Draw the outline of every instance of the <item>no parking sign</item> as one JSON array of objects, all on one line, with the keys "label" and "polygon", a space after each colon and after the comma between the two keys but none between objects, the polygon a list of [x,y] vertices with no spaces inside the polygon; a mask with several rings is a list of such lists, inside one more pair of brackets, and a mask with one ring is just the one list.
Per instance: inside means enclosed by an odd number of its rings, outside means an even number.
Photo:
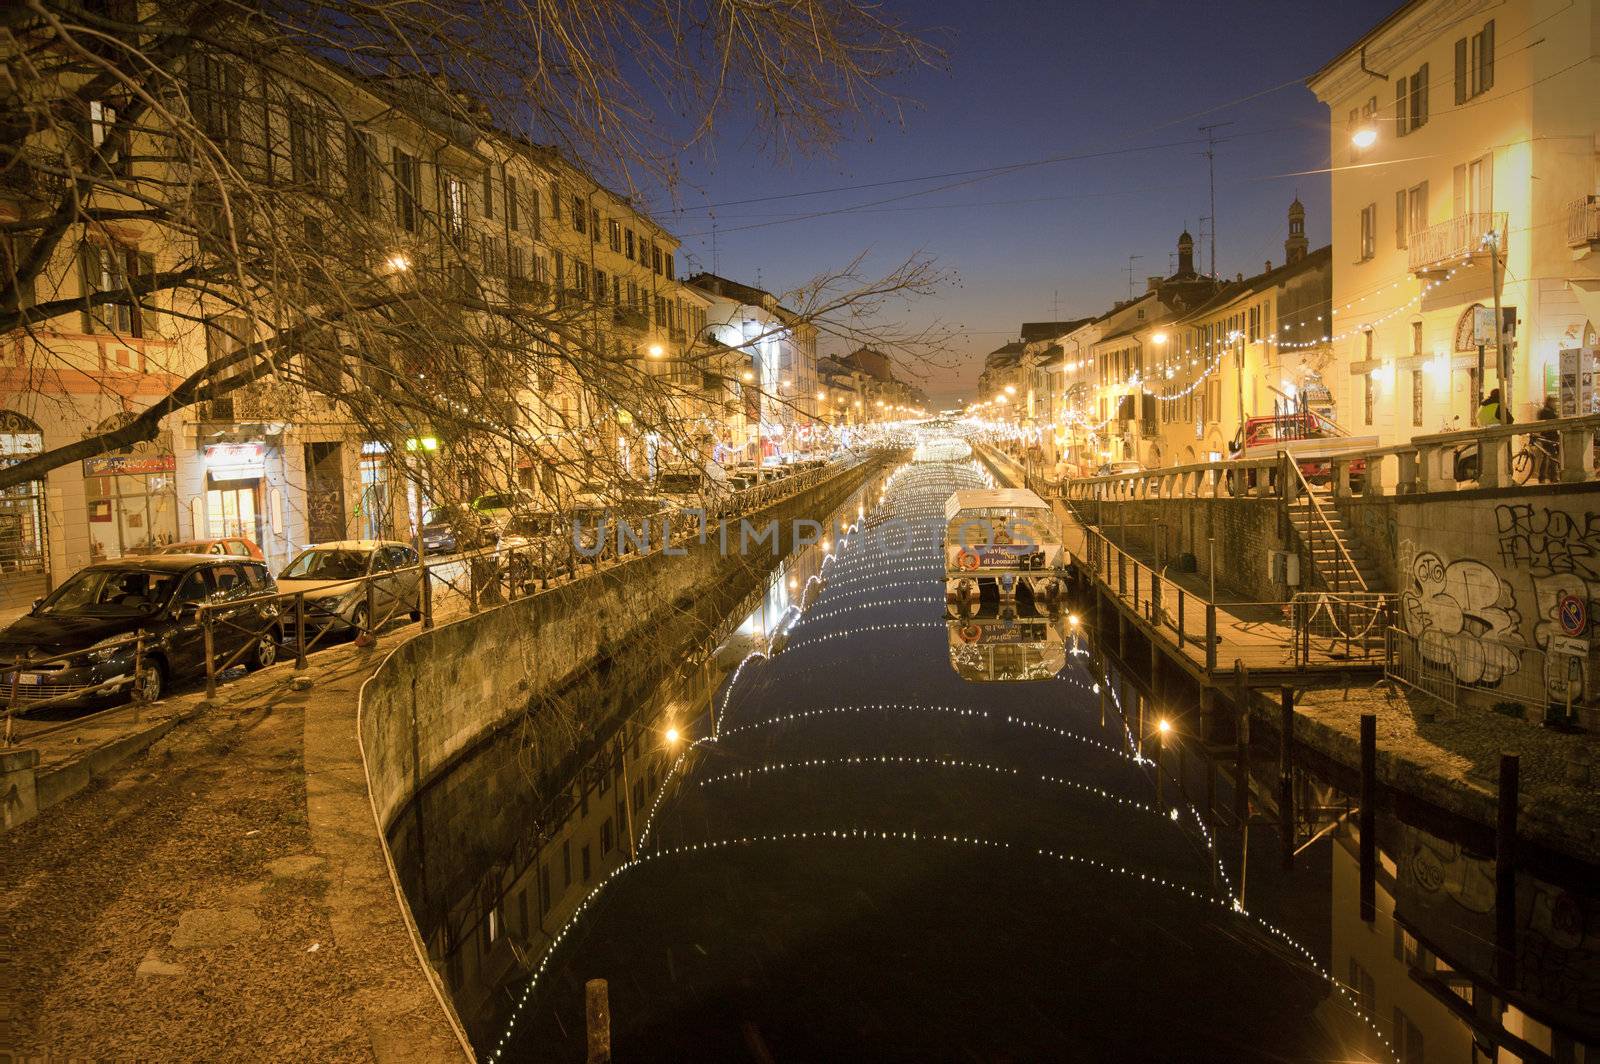
[{"label": "no parking sign", "polygon": [[1562,631],[1568,636],[1576,638],[1585,634],[1589,625],[1588,606],[1584,599],[1572,594],[1564,594],[1558,600],[1558,618]]}]

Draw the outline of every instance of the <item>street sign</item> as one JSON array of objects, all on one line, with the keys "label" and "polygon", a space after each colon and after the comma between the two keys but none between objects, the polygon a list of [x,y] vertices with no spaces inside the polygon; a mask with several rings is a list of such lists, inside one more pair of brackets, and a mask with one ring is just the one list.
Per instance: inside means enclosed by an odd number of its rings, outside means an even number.
[{"label": "street sign", "polygon": [[1590,651],[1590,643],[1586,640],[1552,635],[1549,640],[1548,648],[1551,652],[1581,658],[1588,658]]},{"label": "street sign", "polygon": [[1587,601],[1577,595],[1565,594],[1558,599],[1558,619],[1563,632],[1569,637],[1580,637],[1586,633],[1589,622]]},{"label": "street sign", "polygon": [[1492,345],[1495,340],[1495,315],[1494,308],[1478,305],[1473,307],[1473,342],[1478,345]]}]

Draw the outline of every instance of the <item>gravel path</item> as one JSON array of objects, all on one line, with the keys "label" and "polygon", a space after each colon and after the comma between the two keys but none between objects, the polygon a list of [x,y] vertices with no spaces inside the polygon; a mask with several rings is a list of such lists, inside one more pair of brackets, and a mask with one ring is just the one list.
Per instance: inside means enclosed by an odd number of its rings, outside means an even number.
[{"label": "gravel path", "polygon": [[[157,1060],[461,1060],[461,1053],[410,947],[368,812],[350,818],[351,801],[329,805],[327,781],[313,781],[317,801],[349,820],[336,832],[317,831],[307,809],[307,740],[314,740],[313,759],[342,770],[335,791],[361,783],[354,733],[354,687],[375,662],[353,651],[330,654],[312,691],[293,691],[284,666],[229,688],[229,700],[173,731],[114,777],[0,839],[0,1059],[21,1056]],[[330,756],[328,742],[349,748]]]}]

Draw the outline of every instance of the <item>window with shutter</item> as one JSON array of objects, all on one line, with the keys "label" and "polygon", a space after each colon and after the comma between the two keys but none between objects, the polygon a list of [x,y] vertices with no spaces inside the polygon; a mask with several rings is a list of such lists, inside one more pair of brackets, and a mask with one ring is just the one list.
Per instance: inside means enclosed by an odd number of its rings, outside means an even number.
[{"label": "window with shutter", "polygon": [[405,231],[414,232],[417,227],[417,206],[418,160],[396,146],[392,153],[392,163],[395,186],[395,208],[396,224]]},{"label": "window with shutter", "polygon": [[1408,205],[1407,191],[1403,189],[1396,192],[1395,201],[1395,248],[1404,250],[1407,246]]},{"label": "window with shutter", "polygon": [[1465,103],[1468,98],[1469,56],[1468,49],[1469,43],[1467,38],[1463,37],[1456,42],[1454,52],[1455,61],[1454,72],[1455,94],[1455,103],[1459,105]]},{"label": "window with shutter", "polygon": [[1429,65],[1425,62],[1410,79],[1410,130],[1414,131],[1425,125],[1428,121]]},{"label": "window with shutter", "polygon": [[1395,125],[1396,136],[1405,136],[1409,130],[1408,125],[1410,110],[1408,104],[1409,82],[1407,78],[1401,77],[1396,80]]},{"label": "window with shutter", "polygon": [[376,184],[373,171],[375,150],[371,134],[360,130],[347,130],[345,145],[346,163],[345,167],[346,189],[352,209],[363,215],[370,215],[375,199]]},{"label": "window with shutter", "polygon": [[1495,23],[1490,19],[1477,37],[1478,45],[1478,83],[1474,95],[1484,92],[1493,87],[1494,75]]}]

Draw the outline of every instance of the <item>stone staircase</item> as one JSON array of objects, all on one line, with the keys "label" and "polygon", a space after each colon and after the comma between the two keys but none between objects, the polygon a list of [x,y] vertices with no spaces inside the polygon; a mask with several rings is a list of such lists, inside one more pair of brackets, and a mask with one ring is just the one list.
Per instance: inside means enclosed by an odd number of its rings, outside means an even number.
[{"label": "stone staircase", "polygon": [[[1352,539],[1339,512],[1333,506],[1331,488],[1312,486],[1310,494],[1316,501],[1303,495],[1288,506],[1288,514],[1302,542],[1307,545],[1322,589],[1342,592],[1371,591],[1376,592],[1386,590],[1379,570]],[[1303,573],[1301,587],[1307,587],[1310,582]],[[1326,523],[1317,514],[1318,504]]]}]

